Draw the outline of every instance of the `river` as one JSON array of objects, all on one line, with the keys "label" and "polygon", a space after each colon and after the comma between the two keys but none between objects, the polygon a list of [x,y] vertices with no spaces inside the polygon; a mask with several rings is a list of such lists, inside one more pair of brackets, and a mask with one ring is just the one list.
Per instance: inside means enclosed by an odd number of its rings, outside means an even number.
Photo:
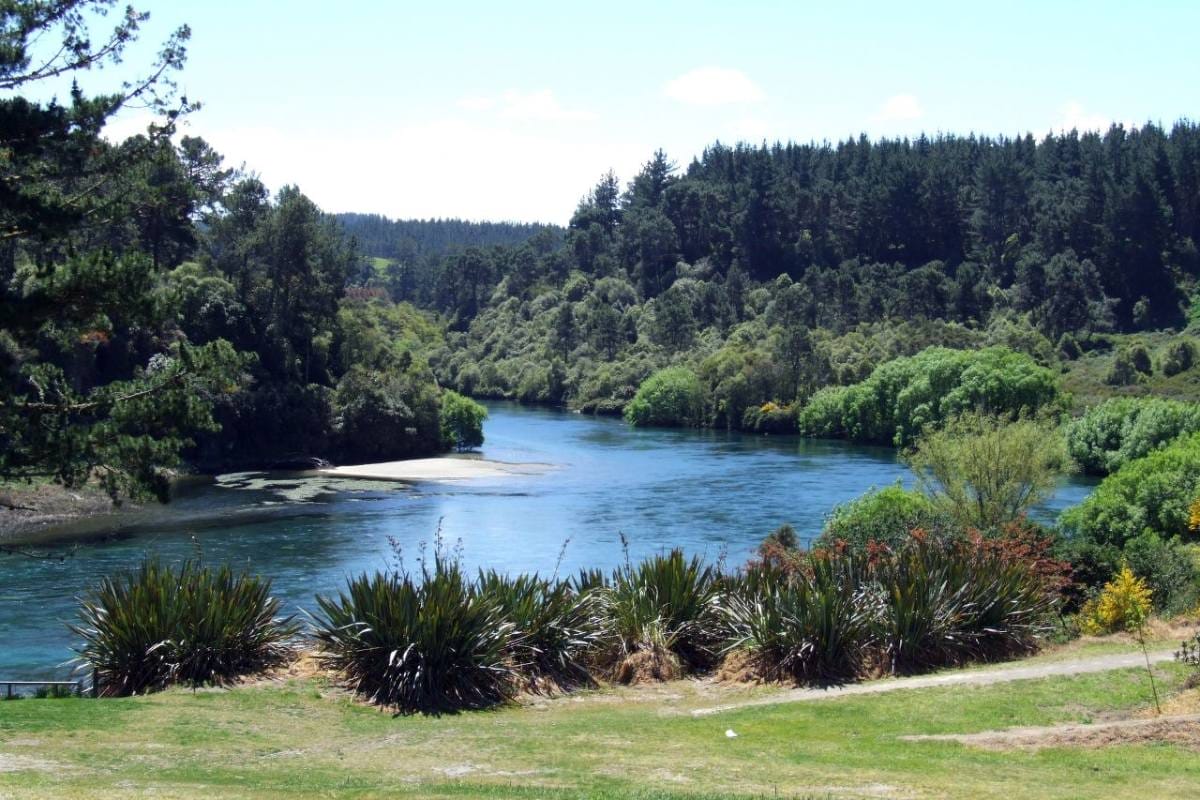
[{"label": "river", "polygon": [[[572,572],[583,566],[612,567],[623,561],[622,533],[633,559],[674,546],[734,565],[743,563],[766,533],[787,522],[803,535],[816,535],[829,509],[868,490],[912,477],[891,449],[788,437],[687,430],[632,429],[619,420],[491,402],[482,455],[493,460],[552,464],[545,473],[454,483],[397,484],[278,474],[247,474],[188,482],[168,506],[150,509],[97,540],[56,549],[62,561],[0,556],[0,679],[47,678],[66,674],[74,639],[64,624],[74,616],[77,594],[106,574],[135,564],[147,553],[171,560],[199,556],[207,563],[230,563],[270,577],[289,612],[314,608],[313,594],[335,592],[349,575],[405,562],[411,567],[439,527],[448,546],[459,548],[465,564],[511,571]],[[1069,477],[1039,515],[1047,519],[1084,498],[1095,482]]]}]

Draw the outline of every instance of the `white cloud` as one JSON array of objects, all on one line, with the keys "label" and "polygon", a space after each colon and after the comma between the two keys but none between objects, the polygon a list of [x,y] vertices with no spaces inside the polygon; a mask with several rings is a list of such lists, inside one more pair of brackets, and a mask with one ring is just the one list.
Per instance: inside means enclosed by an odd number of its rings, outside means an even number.
[{"label": "white cloud", "polygon": [[763,90],[745,74],[739,70],[716,67],[702,67],[690,71],[666,83],[663,88],[664,95],[681,103],[697,106],[713,106],[754,103],[764,100],[766,96]]},{"label": "white cloud", "polygon": [[163,119],[149,111],[133,110],[122,110],[108,120],[101,132],[102,137],[111,143],[120,143],[133,136],[147,133],[148,126],[152,123],[162,123]]},{"label": "white cloud", "polygon": [[468,96],[458,100],[456,104],[461,109],[478,112],[491,110],[495,108],[498,103],[497,98],[485,96]]},{"label": "white cloud", "polygon": [[609,167],[628,177],[647,156],[642,144],[618,140],[589,128],[564,136],[545,128],[517,125],[490,115],[483,118],[449,118],[391,128],[363,128],[347,135],[344,131],[320,132],[257,126],[230,128],[205,127],[197,120],[194,133],[205,138],[232,163],[244,163],[274,190],[285,183],[295,183],[322,208],[330,212],[357,211],[383,214],[396,218],[456,217],[480,220],[544,221],[565,224],[580,198]]},{"label": "white cloud", "polygon": [[924,112],[917,98],[911,94],[904,93],[891,96],[885,101],[872,118],[876,122],[888,122],[911,121],[922,118]]},{"label": "white cloud", "polygon": [[551,90],[545,89],[536,91],[524,92],[517,90],[508,90],[497,96],[470,96],[462,98],[455,104],[461,109],[473,112],[495,111],[504,119],[539,121],[585,121],[595,119],[597,114],[585,110],[564,108]]},{"label": "white cloud", "polygon": [[1079,101],[1070,101],[1061,107],[1059,120],[1052,126],[1052,130],[1065,132],[1076,130],[1080,132],[1095,131],[1105,133],[1114,123],[1121,124],[1127,129],[1138,127],[1136,123],[1129,120],[1114,120],[1108,116],[1098,113],[1087,111]]}]

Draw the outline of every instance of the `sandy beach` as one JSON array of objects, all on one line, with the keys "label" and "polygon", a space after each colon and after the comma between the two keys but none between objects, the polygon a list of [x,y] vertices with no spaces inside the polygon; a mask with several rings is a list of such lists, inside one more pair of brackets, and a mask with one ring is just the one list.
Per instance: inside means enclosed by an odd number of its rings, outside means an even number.
[{"label": "sandy beach", "polygon": [[443,457],[405,460],[370,464],[340,466],[319,470],[319,474],[336,477],[341,477],[418,482],[433,481],[452,481],[540,474],[552,469],[551,465],[538,463],[513,463],[474,458]]}]

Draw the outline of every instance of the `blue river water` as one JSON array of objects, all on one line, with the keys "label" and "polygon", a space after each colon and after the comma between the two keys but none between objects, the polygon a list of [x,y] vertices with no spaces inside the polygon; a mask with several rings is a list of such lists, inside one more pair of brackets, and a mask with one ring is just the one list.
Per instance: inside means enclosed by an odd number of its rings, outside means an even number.
[{"label": "blue river water", "polygon": [[[481,455],[490,459],[551,465],[542,473],[448,483],[403,484],[321,478],[295,474],[248,474],[190,481],[170,504],[142,511],[80,546],[59,546],[62,561],[0,556],[0,680],[65,676],[75,643],[65,624],[74,617],[79,593],[106,574],[136,564],[147,553],[172,561],[199,556],[208,564],[229,563],[269,577],[289,612],[314,609],[314,594],[336,592],[352,574],[406,563],[410,568],[440,527],[445,543],[460,550],[464,564],[510,571],[573,572],[582,566],[613,567],[625,560],[621,537],[627,538],[633,559],[674,546],[734,565],[744,562],[765,535],[786,522],[804,536],[816,535],[830,509],[870,489],[913,478],[894,450],[789,437],[688,430],[632,429],[619,420],[492,402]],[[1069,477],[1039,515],[1048,519],[1089,494],[1093,481]]]}]

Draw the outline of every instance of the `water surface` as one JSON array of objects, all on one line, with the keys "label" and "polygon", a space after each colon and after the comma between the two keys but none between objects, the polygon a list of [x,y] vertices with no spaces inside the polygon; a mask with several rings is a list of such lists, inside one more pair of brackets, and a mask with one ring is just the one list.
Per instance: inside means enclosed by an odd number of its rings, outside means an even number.
[{"label": "water surface", "polygon": [[[135,525],[74,549],[62,548],[62,562],[0,556],[0,679],[62,676],[74,642],[64,623],[75,614],[75,595],[105,574],[135,564],[147,553],[175,561],[199,554],[208,563],[231,563],[270,577],[289,611],[313,608],[313,593],[337,591],[349,574],[393,565],[399,556],[411,567],[440,524],[446,542],[460,545],[465,563],[511,571],[571,572],[583,566],[613,567],[624,559],[620,535],[627,537],[632,558],[675,547],[733,564],[743,562],[765,534],[787,522],[803,535],[816,535],[829,509],[869,489],[912,478],[891,449],[786,437],[689,430],[634,430],[617,420],[493,402],[482,455],[495,460],[554,464],[547,473],[454,483],[406,485],[278,474],[229,476],[190,483],[170,505],[149,510]],[[1041,513],[1048,518],[1087,495],[1092,482],[1070,478]]]}]

